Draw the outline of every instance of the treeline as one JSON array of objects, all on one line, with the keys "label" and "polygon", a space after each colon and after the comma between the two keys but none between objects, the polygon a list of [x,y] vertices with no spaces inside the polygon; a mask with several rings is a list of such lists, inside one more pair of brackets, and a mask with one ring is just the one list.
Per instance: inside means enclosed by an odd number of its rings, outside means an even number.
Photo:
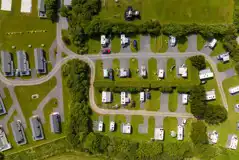
[{"label": "treeline", "polygon": [[46,12],[47,18],[48,18],[54,22],[56,22],[58,18],[58,0],[44,0],[46,8]]}]

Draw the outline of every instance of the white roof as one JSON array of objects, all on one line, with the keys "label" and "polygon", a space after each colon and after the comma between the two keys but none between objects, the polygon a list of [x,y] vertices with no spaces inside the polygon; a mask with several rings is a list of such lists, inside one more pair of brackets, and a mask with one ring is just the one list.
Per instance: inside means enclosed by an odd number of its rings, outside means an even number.
[{"label": "white roof", "polygon": [[11,144],[8,142],[5,132],[1,129],[0,130],[0,142],[1,140],[0,146],[0,150],[1,152],[12,148]]},{"label": "white roof", "polygon": [[182,102],[183,104],[187,104],[188,102],[188,94],[182,94]]},{"label": "white roof", "polygon": [[141,102],[145,101],[145,92],[140,92],[140,100]]},{"label": "white roof", "polygon": [[103,123],[104,122],[100,121],[98,123],[98,131],[102,132],[103,130]]},{"label": "white roof", "polygon": [[130,123],[126,123],[125,125],[123,122],[122,127],[122,133],[129,134],[131,133],[131,127]]},{"label": "white roof", "polygon": [[146,76],[147,72],[146,74],[146,67],[143,65],[142,67],[141,65],[140,74],[142,77]]},{"label": "white roof", "polygon": [[238,139],[236,135],[233,135],[231,138],[230,143],[228,148],[236,150],[234,149],[237,149]]},{"label": "white roof", "polygon": [[112,101],[112,97],[111,99],[112,96],[112,93],[107,91],[102,91],[102,103],[108,103]]},{"label": "white roof", "polygon": [[109,77],[108,70],[109,69],[103,69],[103,74],[104,78],[108,78]]},{"label": "white roof", "polygon": [[130,102],[130,98],[128,97],[128,93],[124,92],[121,92],[121,104],[123,105]]},{"label": "white roof", "polygon": [[187,67],[180,67],[179,70],[179,74],[183,77],[187,77]]},{"label": "white roof", "polygon": [[129,75],[129,69],[123,68],[121,68],[120,71],[120,77],[128,77]]},{"label": "white roof", "polygon": [[154,131],[154,139],[157,140],[164,140],[164,132],[163,128],[155,128]]},{"label": "white roof", "polygon": [[159,69],[158,74],[159,79],[160,78],[164,78],[164,70],[163,69]]},{"label": "white roof", "polygon": [[214,144],[216,144],[218,140],[218,133],[215,131],[213,131],[213,132],[209,134],[209,140]]},{"label": "white roof", "polygon": [[239,86],[237,86],[229,88],[229,92],[230,94],[234,94],[238,92],[239,92]]},{"label": "white roof", "polygon": [[115,127],[115,123],[116,122],[112,121],[110,123],[110,131],[114,131]]},{"label": "white roof", "polygon": [[101,35],[101,45],[107,45],[105,44],[109,43],[109,41],[106,37],[105,35]]},{"label": "white roof", "polygon": [[206,94],[206,100],[215,100],[216,98],[215,90],[210,90],[212,91],[207,91]]},{"label": "white roof", "polygon": [[12,0],[2,0],[1,3],[1,10],[7,11],[11,11],[12,5]]},{"label": "white roof", "polygon": [[237,104],[236,103],[235,108],[239,109],[239,104]]},{"label": "white roof", "polygon": [[214,76],[213,72],[211,72],[211,71],[208,67],[208,69],[201,70],[199,73],[199,76],[200,80],[211,78]]},{"label": "white roof", "polygon": [[175,44],[176,42],[176,37],[175,37],[171,35],[172,36],[168,36],[170,37],[170,42],[171,44]]},{"label": "white roof", "polygon": [[30,13],[32,8],[32,0],[21,0],[21,12],[26,13]]},{"label": "white roof", "polygon": [[177,130],[178,128],[177,133],[177,140],[183,140],[183,134],[184,136],[183,127],[180,125],[178,125]]},{"label": "white roof", "polygon": [[222,58],[223,62],[226,62],[230,60],[230,56],[228,54],[227,56],[223,56],[223,60]]},{"label": "white roof", "polygon": [[213,48],[216,44],[218,42],[216,41],[218,40],[214,39],[209,43],[209,47]]},{"label": "white roof", "polygon": [[123,34],[121,34],[121,43],[122,45],[127,44],[129,43],[129,39]]},{"label": "white roof", "polygon": [[71,1],[73,0],[64,0],[64,5],[67,6],[71,6]]}]

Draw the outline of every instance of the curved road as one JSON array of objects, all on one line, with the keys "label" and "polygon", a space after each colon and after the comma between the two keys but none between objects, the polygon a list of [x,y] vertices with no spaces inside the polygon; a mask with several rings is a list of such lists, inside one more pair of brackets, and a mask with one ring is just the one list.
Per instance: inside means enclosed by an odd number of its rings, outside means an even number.
[{"label": "curved road", "polygon": [[72,59],[79,59],[87,63],[91,70],[90,88],[89,93],[89,99],[92,109],[96,112],[100,114],[114,114],[132,115],[155,116],[160,116],[179,117],[188,118],[193,117],[192,114],[188,113],[161,112],[156,112],[141,110],[130,110],[122,109],[116,110],[99,108],[95,103],[94,96],[94,87],[93,85],[95,77],[95,65],[93,60],[102,59],[120,58],[145,57],[145,58],[158,57],[187,57],[192,56],[196,54],[199,55],[203,55],[210,64],[214,72],[218,87],[219,91],[221,95],[223,104],[226,109],[228,109],[227,101],[222,85],[223,80],[220,76],[220,74],[217,69],[217,66],[210,56],[200,52],[194,53],[196,52],[187,52],[183,54],[181,53],[172,53],[168,52],[163,54],[145,53],[144,54],[130,53],[123,53],[107,55],[79,55],[73,52],[67,48],[62,40],[61,35],[61,28],[59,22],[57,25],[57,42],[58,46],[62,52],[66,53],[68,56],[64,58],[57,62],[55,66],[52,70],[48,75],[38,79],[28,80],[16,80],[8,79],[1,74],[0,75],[0,80],[4,83],[8,85],[17,86],[24,86],[35,85],[43,83],[47,81],[52,78],[61,67],[64,64],[68,61]]}]

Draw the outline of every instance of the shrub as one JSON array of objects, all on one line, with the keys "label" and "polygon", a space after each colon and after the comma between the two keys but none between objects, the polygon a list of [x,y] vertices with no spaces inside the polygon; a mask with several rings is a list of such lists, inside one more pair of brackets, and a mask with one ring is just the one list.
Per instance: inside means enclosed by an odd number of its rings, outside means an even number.
[{"label": "shrub", "polygon": [[224,122],[227,118],[227,111],[223,106],[219,105],[208,105],[208,107],[206,109],[204,117],[205,121],[209,124],[213,124],[211,125],[218,124]]},{"label": "shrub", "polygon": [[195,55],[197,56],[193,56],[189,58],[193,66],[199,70],[205,69],[206,68],[206,64],[205,57],[201,55]]}]

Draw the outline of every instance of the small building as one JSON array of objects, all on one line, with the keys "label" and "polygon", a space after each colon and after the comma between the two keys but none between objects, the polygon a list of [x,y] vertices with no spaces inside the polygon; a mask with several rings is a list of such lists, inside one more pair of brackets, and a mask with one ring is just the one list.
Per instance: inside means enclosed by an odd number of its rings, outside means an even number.
[{"label": "small building", "polygon": [[129,123],[122,123],[121,129],[122,133],[127,134],[131,134],[131,124]]},{"label": "small building", "polygon": [[61,118],[59,112],[54,112],[50,114],[50,118],[51,132],[56,133],[61,133]]},{"label": "small building", "polygon": [[35,141],[44,139],[44,137],[42,125],[38,116],[36,114],[34,117],[33,115],[30,119],[30,123],[32,131],[33,139]]},{"label": "small building", "polygon": [[180,75],[184,78],[187,78],[187,68],[184,63],[180,68],[179,66],[179,72],[178,70],[179,74]]},{"label": "small building", "polygon": [[129,103],[130,103],[130,97],[128,92],[121,92],[121,105],[125,105]]},{"label": "small building", "polygon": [[187,104],[188,102],[188,94],[182,94],[182,104]]},{"label": "small building", "polygon": [[147,75],[147,71],[145,66],[143,64],[140,69],[140,76],[142,77],[146,77]]},{"label": "small building", "polygon": [[208,133],[208,137],[210,144],[216,144],[218,141],[219,134],[214,130],[214,131]]},{"label": "small building", "polygon": [[46,13],[46,6],[44,0],[38,0],[38,16],[41,18],[47,18]]},{"label": "small building", "polygon": [[11,53],[10,53],[6,51],[1,51],[1,56],[2,72],[3,72],[5,76],[14,76],[14,67]]},{"label": "small building", "polygon": [[126,37],[125,34],[121,34],[121,44],[123,47],[127,47],[125,46],[129,45],[130,41],[129,42],[129,38]]},{"label": "small building", "polygon": [[229,93],[233,95],[234,94],[235,94],[239,92],[239,86],[237,86],[229,88]]},{"label": "small building", "polygon": [[19,145],[23,145],[27,143],[27,141],[25,135],[23,126],[20,120],[18,120],[11,123],[11,125],[12,131],[14,136],[15,142]]},{"label": "small building", "polygon": [[115,123],[116,122],[112,121],[110,123],[110,130],[112,133],[115,129]]},{"label": "small building", "polygon": [[174,47],[176,44],[176,37],[175,37],[171,35],[169,37],[169,43],[171,47]]},{"label": "small building", "polygon": [[102,103],[111,103],[112,101],[112,93],[107,91],[102,91]]},{"label": "small building", "polygon": [[222,54],[221,54],[217,56],[217,59],[223,62],[224,63],[228,62],[230,59],[229,52],[226,53]]},{"label": "small building", "polygon": [[109,78],[109,74],[108,69],[103,69],[103,77],[105,78]]},{"label": "small building", "polygon": [[103,124],[104,126],[103,121],[99,121],[98,124],[98,129],[96,129],[100,132],[104,131],[103,130]]},{"label": "small building", "polygon": [[140,92],[140,101],[141,103],[145,101],[145,92]]},{"label": "small building", "polygon": [[0,129],[0,151],[2,152],[8,150],[12,148],[11,144],[8,142],[6,135],[2,127]]},{"label": "small building", "polygon": [[125,68],[121,68],[120,70],[119,77],[122,78],[130,77],[130,73],[129,69]]},{"label": "small building", "polygon": [[72,1],[73,0],[64,0],[64,6],[69,7],[71,7]]},{"label": "small building", "polygon": [[5,106],[3,102],[1,95],[0,97],[0,115],[6,114],[7,112],[5,108]]},{"label": "small building", "polygon": [[199,72],[199,76],[200,80],[205,80],[206,79],[213,78],[214,75],[213,72],[211,72],[210,68],[202,70]]},{"label": "small building", "polygon": [[212,91],[207,91],[206,94],[206,100],[208,101],[213,100],[217,99],[216,98],[215,90],[210,90]]},{"label": "small building", "polygon": [[47,72],[47,62],[45,58],[44,52],[42,48],[35,48],[34,50],[35,64],[36,70],[38,74],[43,74]]},{"label": "small building", "polygon": [[183,140],[184,136],[184,130],[183,126],[179,125],[178,124],[177,131],[177,140]]},{"label": "small building", "polygon": [[237,149],[238,139],[236,135],[232,135],[229,140],[228,143],[228,148],[231,149],[236,150]]},{"label": "small building", "polygon": [[158,72],[158,78],[163,79],[165,75],[165,73],[163,69],[159,69]]},{"label": "small building", "polygon": [[22,76],[26,76],[30,75],[31,68],[30,70],[29,65],[28,57],[25,51],[17,51],[17,56],[18,68],[16,70],[16,74]]},{"label": "small building", "polygon": [[213,39],[209,42],[208,47],[212,49],[215,47],[215,46],[217,42],[217,40],[215,39]]},{"label": "small building", "polygon": [[155,128],[154,131],[154,140],[164,140],[164,129],[162,128]]},{"label": "small building", "polygon": [[101,43],[102,47],[107,47],[109,43],[109,39],[107,39],[105,35],[101,35]]}]

